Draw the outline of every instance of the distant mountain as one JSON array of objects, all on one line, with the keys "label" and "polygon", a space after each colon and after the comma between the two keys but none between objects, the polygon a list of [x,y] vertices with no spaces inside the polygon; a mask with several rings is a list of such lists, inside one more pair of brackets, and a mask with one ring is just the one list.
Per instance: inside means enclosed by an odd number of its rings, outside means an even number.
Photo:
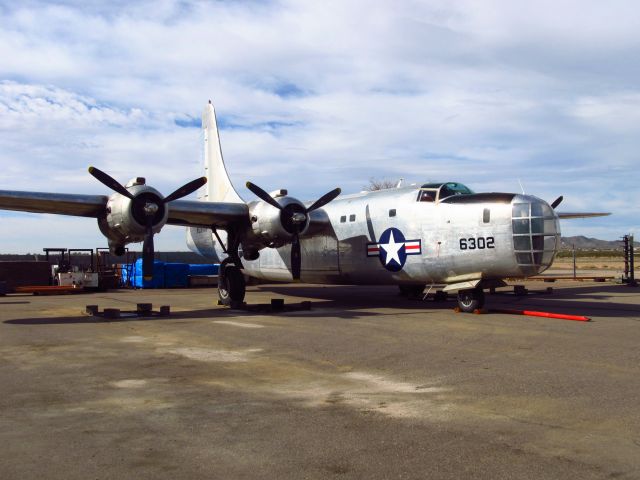
[{"label": "distant mountain", "polygon": [[[622,240],[612,241],[608,241],[585,237],[586,236],[574,236],[570,237],[561,237],[561,250],[572,250],[573,246],[579,250],[622,250]],[[640,247],[640,242],[634,240],[635,248]]]}]

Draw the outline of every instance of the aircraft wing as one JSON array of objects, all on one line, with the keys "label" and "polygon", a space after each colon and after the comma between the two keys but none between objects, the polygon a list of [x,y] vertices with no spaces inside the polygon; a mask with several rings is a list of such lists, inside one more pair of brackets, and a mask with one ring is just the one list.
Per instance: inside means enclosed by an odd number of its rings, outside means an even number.
[{"label": "aircraft wing", "polygon": [[557,212],[558,217],[561,219],[589,218],[594,217],[608,216],[612,213],[590,212],[582,212],[584,213],[576,212]]},{"label": "aircraft wing", "polygon": [[224,229],[230,226],[237,226],[249,223],[249,211],[248,206],[244,203],[210,202],[177,200],[169,203],[169,217],[167,223],[174,225],[212,227],[220,228]]},{"label": "aircraft wing", "polygon": [[28,212],[57,214],[88,217],[99,217],[105,214],[105,209],[109,196],[97,195],[64,194],[56,193],[13,191],[0,191],[0,209]]},{"label": "aircraft wing", "polygon": [[[107,215],[105,210],[109,197],[102,195],[92,195],[13,191],[0,191],[0,209],[27,212],[57,214],[97,218]],[[249,222],[248,206],[243,203],[207,202],[176,200],[169,204],[169,217],[167,223],[175,225],[226,228],[232,225],[240,225]]]}]

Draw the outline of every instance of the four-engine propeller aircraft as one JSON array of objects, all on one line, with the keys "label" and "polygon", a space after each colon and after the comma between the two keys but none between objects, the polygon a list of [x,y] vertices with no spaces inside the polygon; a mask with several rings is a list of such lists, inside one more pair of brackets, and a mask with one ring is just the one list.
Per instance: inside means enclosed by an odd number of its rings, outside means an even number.
[{"label": "four-engine propeller aircraft", "polygon": [[[88,172],[115,192],[109,196],[7,191],[0,191],[0,209],[91,217],[96,218],[113,254],[122,256],[126,244],[143,241],[143,275],[148,278],[153,274],[153,236],[166,224],[186,226],[188,247],[205,256],[222,259],[219,282],[219,298],[225,306],[242,301],[245,295],[245,275],[266,280],[340,284],[397,284],[405,293],[422,292],[426,284],[444,284],[445,292],[457,292],[459,306],[464,311],[472,311],[484,304],[483,289],[504,285],[503,278],[523,278],[540,273],[551,265],[560,245],[559,219],[606,215],[601,213],[557,213],[562,196],[550,204],[534,196],[514,193],[475,193],[459,182],[434,183],[341,196],[338,187],[313,202],[302,202],[290,196],[282,189],[269,193],[249,181],[246,185],[260,200],[245,203],[232,186],[224,165],[213,106],[210,101],[203,114],[206,176],[188,183],[166,197],[138,177],[123,185],[97,168],[91,166]],[[179,200],[204,186],[200,201]]]}]

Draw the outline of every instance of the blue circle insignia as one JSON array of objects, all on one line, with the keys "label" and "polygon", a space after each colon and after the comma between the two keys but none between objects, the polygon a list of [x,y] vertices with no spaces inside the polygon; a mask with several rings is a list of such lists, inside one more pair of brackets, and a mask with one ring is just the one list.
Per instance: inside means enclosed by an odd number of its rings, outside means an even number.
[{"label": "blue circle insignia", "polygon": [[401,270],[405,264],[407,256],[405,246],[405,238],[402,232],[396,228],[392,227],[385,230],[378,239],[379,253],[379,259],[383,267],[392,272],[397,272]]}]

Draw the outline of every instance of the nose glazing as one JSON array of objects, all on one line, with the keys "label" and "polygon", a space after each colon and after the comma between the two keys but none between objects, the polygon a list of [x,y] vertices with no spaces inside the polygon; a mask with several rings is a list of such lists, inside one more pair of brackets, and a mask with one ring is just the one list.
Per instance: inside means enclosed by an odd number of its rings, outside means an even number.
[{"label": "nose glazing", "polygon": [[560,244],[560,230],[558,218],[551,207],[545,202],[536,198],[518,196],[514,199],[512,205],[512,220],[513,242],[516,262],[523,275],[528,276],[537,274],[547,269],[552,263]]}]

